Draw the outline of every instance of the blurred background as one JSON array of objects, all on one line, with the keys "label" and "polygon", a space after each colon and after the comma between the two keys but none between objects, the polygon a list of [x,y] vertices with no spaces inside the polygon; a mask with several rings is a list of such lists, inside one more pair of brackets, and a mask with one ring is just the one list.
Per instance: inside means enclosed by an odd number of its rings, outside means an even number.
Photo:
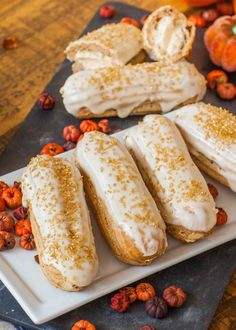
[{"label": "blurred background", "polygon": [[[13,135],[17,127],[25,117],[32,107],[40,93],[51,78],[60,63],[64,57],[64,50],[69,41],[77,38],[94,13],[104,2],[104,0],[69,0],[65,1],[57,0],[1,0],[0,11],[0,38],[3,45],[5,38],[13,38],[13,49],[7,50],[3,47],[0,48],[0,153]],[[126,2],[143,8],[151,11],[164,4],[171,4],[184,11],[188,10],[191,6],[200,6],[212,4],[214,0],[186,0],[181,1],[171,0],[167,1],[163,0],[127,0]]]}]

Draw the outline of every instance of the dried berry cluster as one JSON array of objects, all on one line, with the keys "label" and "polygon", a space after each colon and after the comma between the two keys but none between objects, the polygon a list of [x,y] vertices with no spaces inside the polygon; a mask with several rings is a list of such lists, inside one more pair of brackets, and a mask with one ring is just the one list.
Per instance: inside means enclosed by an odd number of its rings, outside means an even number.
[{"label": "dried berry cluster", "polygon": [[[0,181],[0,251],[14,248],[16,242],[14,234],[20,237],[19,241],[19,245],[24,249],[31,250],[35,248],[35,244],[30,222],[27,218],[27,209],[22,206],[22,194],[19,182],[14,182],[13,187],[9,187],[4,181]],[[13,211],[11,216],[7,211],[7,208]],[[14,217],[17,222],[15,223]]]},{"label": "dried berry cluster", "polygon": [[216,90],[220,98],[226,100],[230,100],[235,98],[236,96],[236,86],[232,83],[228,82],[228,75],[222,70],[220,70],[216,69],[218,70],[213,70],[208,73],[207,78],[208,87],[212,90]]},{"label": "dried berry cluster", "polygon": [[234,11],[233,6],[231,3],[224,1],[226,2],[221,2],[216,4],[215,6],[207,7],[208,8],[202,10],[198,10],[194,13],[193,13],[188,17],[191,22],[197,26],[195,27],[202,28],[213,23],[218,17],[226,15],[233,15]]},{"label": "dried berry cluster", "polygon": [[[168,313],[168,307],[177,308],[181,307],[184,303],[187,297],[186,293],[182,289],[175,286],[174,285],[167,288],[163,291],[162,297],[159,297],[156,293],[155,288],[149,283],[141,283],[134,287],[126,287],[119,290],[111,299],[111,307],[118,312],[122,313],[128,310],[129,306],[137,300],[145,302],[145,310],[148,315],[153,318],[157,318],[157,319],[166,317]],[[145,325],[139,330],[148,330],[155,329],[155,327],[149,325]]]},{"label": "dried berry cluster", "polygon": [[[116,10],[114,6],[110,5],[105,5],[101,7],[99,11],[100,17],[104,19],[109,19],[114,17],[116,13]],[[136,20],[132,18],[128,17],[123,17],[120,21],[121,23],[130,24],[138,28],[143,25],[148,16],[148,14],[146,14],[140,19],[140,23]]]},{"label": "dried berry cluster", "polygon": [[97,122],[96,122],[92,120],[85,120],[81,121],[79,128],[75,125],[71,125],[64,127],[63,132],[63,138],[65,139],[65,143],[62,146],[58,144],[54,143],[49,143],[44,146],[43,147],[40,152],[41,155],[46,154],[51,156],[55,156],[56,155],[72,149],[75,148],[76,144],[83,138],[84,134],[84,133],[94,131],[100,131],[104,133],[108,134],[112,131],[111,130],[110,124],[108,119],[104,119]]}]

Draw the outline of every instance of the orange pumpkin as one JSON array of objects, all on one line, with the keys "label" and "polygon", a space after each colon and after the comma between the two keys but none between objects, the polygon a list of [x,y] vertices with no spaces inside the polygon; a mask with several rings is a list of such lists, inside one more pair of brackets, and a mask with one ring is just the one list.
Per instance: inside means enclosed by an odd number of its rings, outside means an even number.
[{"label": "orange pumpkin", "polygon": [[99,129],[98,125],[95,121],[91,120],[83,120],[80,124],[80,129],[83,133],[88,132],[95,131],[99,131]]},{"label": "orange pumpkin", "polygon": [[215,65],[220,66],[225,70],[229,72],[233,72],[236,71],[236,15],[234,16],[224,16],[217,19],[214,24],[209,27],[205,33],[204,39],[207,50],[208,48],[209,55],[212,61]]},{"label": "orange pumpkin", "polygon": [[136,292],[138,300],[145,301],[146,301],[155,296],[155,290],[153,286],[149,283],[139,283],[136,288]]},{"label": "orange pumpkin", "polygon": [[15,226],[15,233],[17,236],[21,236],[25,234],[32,234],[32,231],[31,224],[30,220],[26,219],[22,219],[18,221]]},{"label": "orange pumpkin", "polygon": [[13,209],[17,208],[17,207],[21,206],[22,202],[22,195],[21,191],[17,188],[13,188],[15,187],[11,188],[8,188],[2,192],[2,198],[5,202],[8,208]]},{"label": "orange pumpkin", "polygon": [[96,328],[93,324],[86,320],[81,320],[77,321],[72,327],[71,330],[96,330]]},{"label": "orange pumpkin", "polygon": [[210,5],[219,1],[220,0],[187,0],[187,4],[188,2],[189,6],[196,7],[201,7]]},{"label": "orange pumpkin", "polygon": [[47,155],[54,156],[64,152],[64,151],[63,147],[55,143],[49,143],[45,145],[44,145],[40,152],[40,155],[45,155],[45,154]]},{"label": "orange pumpkin", "polygon": [[35,249],[36,246],[35,243],[33,234],[23,234],[20,239],[19,241],[19,245],[23,248],[27,250],[31,250]]},{"label": "orange pumpkin", "polygon": [[125,287],[121,289],[120,288],[119,292],[124,292],[128,297],[129,303],[131,304],[135,302],[137,298],[136,289],[133,287]]}]

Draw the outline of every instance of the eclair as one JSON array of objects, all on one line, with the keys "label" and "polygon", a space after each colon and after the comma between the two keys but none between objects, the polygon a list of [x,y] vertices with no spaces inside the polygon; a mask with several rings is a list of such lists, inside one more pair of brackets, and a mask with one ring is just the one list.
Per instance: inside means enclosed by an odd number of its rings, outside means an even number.
[{"label": "eclair", "polygon": [[146,54],[143,49],[143,40],[141,30],[129,24],[119,23],[113,23],[111,24],[107,24],[100,28],[89,33],[77,40],[70,43],[65,51],[67,58],[74,63],[72,68],[74,72],[112,66],[117,65],[121,65],[123,66],[128,63],[134,64],[143,62],[146,56]]},{"label": "eclair", "polygon": [[77,72],[69,77],[62,88],[61,92],[66,110],[75,117],[82,118],[105,117],[118,116],[122,118],[132,115],[140,115],[150,113],[154,113],[167,112],[179,106],[201,100],[206,92],[206,83],[204,78],[198,71],[194,65],[184,60],[179,62],[170,64],[152,63],[145,63],[134,65],[120,66]]},{"label": "eclair", "polygon": [[176,111],[176,123],[180,130],[188,146],[190,152],[197,166],[210,176],[222,184],[231,188],[232,191],[236,192],[236,116],[226,110],[209,104],[202,103],[198,103],[183,107]]},{"label": "eclair", "polygon": [[40,263],[41,269],[48,280],[53,286],[68,291],[78,291],[91,283],[94,279],[96,275],[98,267],[98,260],[92,231],[90,218],[84,195],[82,179],[78,169],[74,165],[64,158],[55,158],[44,155],[32,158],[23,175],[22,179],[23,205],[29,209],[31,223]]},{"label": "eclair", "polygon": [[155,201],[167,226],[167,231],[175,238],[188,243],[204,238],[211,233],[216,223],[216,209],[214,201],[209,191],[206,183],[202,175],[192,160],[182,137],[180,133],[173,122],[164,116],[158,115],[150,115],[145,117],[142,122],[128,130],[125,137],[125,143],[136,162],[145,182]]},{"label": "eclair", "polygon": [[113,137],[94,131],[85,134],[83,139],[78,143],[74,153],[73,160],[80,170],[83,176],[86,195],[95,215],[103,234],[114,253],[117,258],[125,263],[133,265],[145,265],[150,263],[165,252],[167,245],[165,225],[152,197],[148,191],[132,158],[123,144]]},{"label": "eclair", "polygon": [[186,58],[190,54],[195,36],[195,26],[189,21],[185,15],[170,5],[161,7],[150,14],[146,20],[142,29],[143,35],[144,48],[152,60],[157,61],[175,62],[183,58]]}]

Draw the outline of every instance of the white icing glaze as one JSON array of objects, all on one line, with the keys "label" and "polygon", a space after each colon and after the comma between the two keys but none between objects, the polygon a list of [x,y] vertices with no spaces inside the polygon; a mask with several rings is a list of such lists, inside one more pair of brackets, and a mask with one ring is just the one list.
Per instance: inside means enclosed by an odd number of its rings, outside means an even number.
[{"label": "white icing glaze", "polygon": [[183,60],[179,62],[166,65],[155,63],[145,63],[137,65],[128,65],[124,67],[119,66],[78,72],[70,76],[66,81],[61,90],[65,107],[68,112],[75,116],[77,116],[82,108],[87,107],[93,114],[100,114],[109,109],[116,109],[119,117],[125,117],[129,115],[135,107],[140,106],[144,101],[159,102],[162,112],[167,112],[186,101],[195,97],[200,101],[206,92],[206,86],[204,77],[200,74],[194,65]]},{"label": "white icing glaze", "polygon": [[165,230],[165,225],[153,200],[144,183],[132,158],[125,147],[117,139],[98,132],[91,132],[85,134],[84,138],[78,143],[75,152],[75,160],[78,165],[90,178],[95,188],[98,195],[104,202],[116,226],[121,228],[135,244],[143,256],[150,256],[156,253],[163,243],[167,246]]},{"label": "white icing glaze", "polygon": [[140,52],[143,46],[142,35],[141,31],[137,28],[129,24],[120,23],[108,24],[92,32],[69,44],[65,51],[68,59],[75,62],[80,69],[90,69],[102,67],[106,67],[116,65],[124,65]]},{"label": "white icing glaze", "polygon": [[[66,278],[68,289],[73,288],[73,284],[80,287],[87,286],[94,278],[96,274],[98,266],[98,262],[91,225],[89,214],[85,200],[83,190],[82,178],[77,168],[64,158],[55,158],[48,156],[37,156],[31,160],[22,178],[23,205],[31,208],[39,228],[43,240],[44,248],[41,256],[43,264],[55,267]],[[67,181],[65,187],[63,179]],[[57,177],[60,172],[60,178]]]},{"label": "white icing glaze", "polygon": [[217,165],[219,172],[227,181],[232,190],[236,192],[236,117],[225,110],[208,104],[198,103],[183,107],[178,110],[176,118],[176,123],[179,127],[191,153],[196,156],[200,153]]},{"label": "white icing glaze", "polygon": [[165,6],[160,8],[155,11],[150,15],[148,17],[144,24],[143,31],[144,47],[152,59],[158,61],[168,60],[173,61],[179,60],[181,58],[186,56],[190,49],[195,35],[195,29],[183,13],[180,12],[176,9],[170,6]]},{"label": "white icing glaze", "polygon": [[216,223],[216,212],[214,200],[210,194],[206,183],[202,175],[191,159],[184,141],[176,127],[170,120],[160,115],[150,115],[145,117],[143,122],[136,126],[128,130],[125,139],[127,147],[131,150],[135,157],[144,169],[155,188],[155,192],[158,198],[158,204],[163,217],[166,222],[175,225],[180,225],[190,230],[208,232]]}]

